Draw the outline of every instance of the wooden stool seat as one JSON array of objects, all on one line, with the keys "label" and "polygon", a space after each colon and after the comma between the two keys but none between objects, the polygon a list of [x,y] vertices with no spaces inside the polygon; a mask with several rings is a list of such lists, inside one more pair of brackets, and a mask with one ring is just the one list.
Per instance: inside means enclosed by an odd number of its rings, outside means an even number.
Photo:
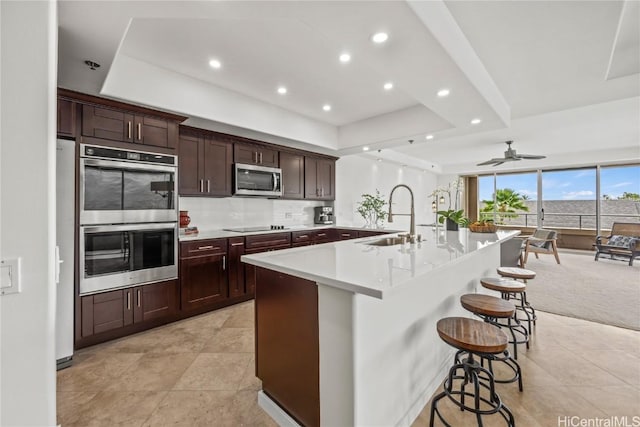
[{"label": "wooden stool seat", "polygon": [[487,277],[480,279],[480,283],[484,288],[501,292],[510,293],[520,293],[526,291],[526,285],[522,282],[511,279],[499,277]]},{"label": "wooden stool seat", "polygon": [[515,306],[512,302],[493,296],[481,294],[466,294],[461,296],[460,300],[463,307],[467,310],[475,314],[497,318],[508,318],[513,316],[515,311]]},{"label": "wooden stool seat", "polygon": [[506,334],[497,327],[482,321],[460,317],[450,317],[441,319],[437,323],[437,331],[440,337],[446,342],[456,348],[467,351],[477,353],[495,354],[504,352],[508,344],[508,338]]},{"label": "wooden stool seat", "polygon": [[522,268],[516,267],[497,267],[497,272],[500,276],[507,277],[515,279],[522,279],[526,280],[535,278],[536,274],[534,271]]}]

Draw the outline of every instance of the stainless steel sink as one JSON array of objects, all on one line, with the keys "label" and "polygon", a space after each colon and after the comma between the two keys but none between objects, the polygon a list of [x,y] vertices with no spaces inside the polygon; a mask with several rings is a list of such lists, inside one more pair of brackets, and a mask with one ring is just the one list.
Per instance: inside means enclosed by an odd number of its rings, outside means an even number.
[{"label": "stainless steel sink", "polygon": [[407,240],[406,237],[388,237],[381,239],[377,240],[368,242],[364,242],[364,244],[368,245],[379,246],[389,246],[402,244],[404,241],[406,244]]}]

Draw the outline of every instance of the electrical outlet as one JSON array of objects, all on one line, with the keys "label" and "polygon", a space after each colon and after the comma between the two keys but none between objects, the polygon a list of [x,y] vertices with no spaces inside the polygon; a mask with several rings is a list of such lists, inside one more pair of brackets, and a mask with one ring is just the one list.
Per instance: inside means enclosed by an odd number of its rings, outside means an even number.
[{"label": "electrical outlet", "polygon": [[285,219],[291,219],[292,217],[292,213],[290,212],[286,212],[285,215]]}]

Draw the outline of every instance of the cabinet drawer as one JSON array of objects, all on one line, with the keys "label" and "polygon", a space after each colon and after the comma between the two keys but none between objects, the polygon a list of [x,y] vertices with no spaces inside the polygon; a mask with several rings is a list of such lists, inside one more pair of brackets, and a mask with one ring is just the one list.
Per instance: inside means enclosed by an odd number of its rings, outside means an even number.
[{"label": "cabinet drawer", "polygon": [[293,232],[291,233],[292,237],[291,242],[292,240],[292,244],[306,243],[311,242],[314,236],[314,232],[310,231],[296,231],[298,232]]},{"label": "cabinet drawer", "polygon": [[280,233],[259,235],[247,236],[245,242],[245,246],[247,250],[262,249],[266,250],[276,246],[281,250],[283,245],[285,247],[290,246],[291,242],[291,233]]},{"label": "cabinet drawer", "polygon": [[186,258],[196,256],[218,254],[222,254],[226,253],[227,243],[226,239],[206,239],[204,240],[200,240],[180,243],[180,258]]},{"label": "cabinet drawer", "polygon": [[337,230],[339,240],[343,240],[354,239],[359,237],[358,231],[354,230]]}]

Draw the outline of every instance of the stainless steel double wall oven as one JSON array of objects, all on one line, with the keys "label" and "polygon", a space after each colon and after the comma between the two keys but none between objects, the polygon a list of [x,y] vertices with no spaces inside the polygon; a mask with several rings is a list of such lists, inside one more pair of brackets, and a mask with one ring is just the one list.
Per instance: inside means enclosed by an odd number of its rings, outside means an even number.
[{"label": "stainless steel double wall oven", "polygon": [[80,151],[80,273],[80,295],[177,278],[178,226],[177,193],[177,156],[80,144]]}]

